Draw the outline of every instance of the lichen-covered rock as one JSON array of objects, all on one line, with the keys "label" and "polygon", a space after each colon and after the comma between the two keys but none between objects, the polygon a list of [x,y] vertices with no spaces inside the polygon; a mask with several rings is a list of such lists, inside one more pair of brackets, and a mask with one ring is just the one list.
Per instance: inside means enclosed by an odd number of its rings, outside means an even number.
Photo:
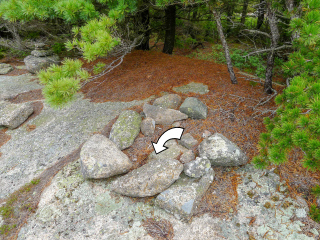
[{"label": "lichen-covered rock", "polygon": [[50,65],[54,64],[58,64],[60,63],[60,59],[58,55],[53,54],[52,56],[40,57],[36,57],[32,55],[27,56],[24,60],[24,62],[28,71],[32,73],[36,73],[43,69],[45,69],[49,67]]},{"label": "lichen-covered rock", "polygon": [[200,157],[207,157],[210,161],[212,166],[237,166],[246,164],[248,160],[247,156],[242,152],[240,148],[221,134],[216,133],[202,141],[198,148]]},{"label": "lichen-covered rock", "polygon": [[200,83],[190,82],[192,83],[178,87],[173,87],[173,90],[176,92],[186,93],[190,93],[205,94],[209,92],[208,86],[201,83]]},{"label": "lichen-covered rock", "polygon": [[0,105],[0,126],[4,126],[10,128],[10,129],[14,129],[21,125],[33,112],[34,111],[32,106],[30,103],[14,104],[9,103],[1,100]]},{"label": "lichen-covered rock", "polygon": [[144,119],[141,123],[141,130],[142,134],[144,134],[146,136],[152,136],[154,134],[155,128],[155,123],[154,119],[148,117]]},{"label": "lichen-covered rock", "polygon": [[183,164],[193,161],[195,159],[195,155],[193,151],[191,150],[189,150],[185,152],[181,155],[180,160]]},{"label": "lichen-covered rock", "polygon": [[205,157],[198,157],[193,161],[189,162],[185,164],[184,165],[184,172],[187,176],[195,178],[199,178],[201,177],[208,172],[211,168],[211,164],[209,160]]},{"label": "lichen-covered rock", "polygon": [[182,135],[181,140],[178,141],[181,145],[189,149],[193,147],[198,144],[198,141],[195,139],[193,137],[190,133],[187,133]]},{"label": "lichen-covered rock", "polygon": [[13,68],[10,64],[0,63],[0,75],[3,75],[8,73],[12,71],[13,69]]},{"label": "lichen-covered rock", "polygon": [[147,117],[154,119],[156,124],[170,125],[177,121],[183,120],[188,118],[189,117],[185,114],[177,110],[171,109],[166,109],[148,104],[144,104],[143,109],[143,111]]},{"label": "lichen-covered rock", "polygon": [[182,101],[181,97],[179,95],[175,94],[168,94],[156,99],[155,100],[153,104],[154,106],[158,106],[163,108],[172,109],[178,109]]},{"label": "lichen-covered rock", "polygon": [[153,151],[153,152],[149,154],[148,158],[148,162],[157,159],[176,159],[182,154],[188,151],[189,150],[180,145],[175,142],[170,142],[165,144],[165,146],[169,148],[168,149],[157,154]]},{"label": "lichen-covered rock", "polygon": [[156,159],[158,160],[151,161],[139,168],[132,171],[124,176],[120,177],[116,181],[112,183],[111,189],[115,192],[126,196],[137,197],[143,197],[152,196],[158,194],[166,189],[179,178],[179,176],[183,169],[183,165],[179,161],[172,159]]},{"label": "lichen-covered rock", "polygon": [[53,51],[52,50],[48,50],[40,49],[38,50],[34,50],[31,52],[31,56],[32,55],[36,57],[44,57],[53,55]]},{"label": "lichen-covered rock", "polygon": [[213,181],[214,177],[214,172],[211,167],[210,170],[199,180],[194,178],[190,178],[183,174],[181,176],[179,180],[178,180],[166,190],[158,195],[155,202],[156,206],[162,208],[176,217],[176,218],[186,222],[189,221],[197,207],[202,197],[205,193]]},{"label": "lichen-covered rock", "polygon": [[84,144],[81,150],[80,154],[81,172],[85,178],[91,178],[95,179],[106,178],[116,175],[125,173],[129,171],[132,166],[132,164],[127,155],[120,151],[114,143],[106,137],[100,134],[95,134]]},{"label": "lichen-covered rock", "polygon": [[187,97],[180,107],[179,111],[180,110],[183,114],[184,112],[189,117],[193,119],[206,119],[208,110],[206,105],[198,99],[194,97]]},{"label": "lichen-covered rock", "polygon": [[132,145],[135,139],[138,135],[140,131],[140,127],[142,120],[140,114],[132,110],[127,110],[122,112],[119,116],[117,120],[113,125],[110,134],[109,138],[117,145],[120,150],[126,149]]}]

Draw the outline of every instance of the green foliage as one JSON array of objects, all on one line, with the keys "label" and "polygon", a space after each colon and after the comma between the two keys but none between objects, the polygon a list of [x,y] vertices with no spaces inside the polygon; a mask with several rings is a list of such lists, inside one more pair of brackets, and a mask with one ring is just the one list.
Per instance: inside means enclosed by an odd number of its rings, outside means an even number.
[{"label": "green foliage", "polygon": [[[273,119],[267,119],[265,123],[270,137],[260,139],[260,154],[255,158],[254,163],[259,167],[266,166],[270,163],[280,164],[286,161],[288,153],[294,148],[299,148],[304,152],[303,166],[312,171],[320,170],[320,57],[320,34],[319,36],[320,24],[319,19],[320,13],[319,8],[313,8],[320,4],[320,0],[306,0],[304,3],[304,16],[300,19],[293,20],[291,24],[292,31],[300,31],[300,37],[295,42],[296,51],[289,56],[289,61],[284,64],[284,70],[288,75],[293,76],[289,87],[284,90],[283,94],[276,97],[275,101],[278,105],[277,116]],[[314,213],[319,210],[314,209]]]},{"label": "green foliage", "polygon": [[99,62],[94,66],[93,71],[94,74],[98,74],[102,72],[104,70],[105,66],[107,65],[101,62]]},{"label": "green foliage", "polygon": [[57,42],[53,44],[52,47],[51,47],[54,53],[59,54],[64,51],[66,50],[65,45],[62,43]]},{"label": "green foliage", "polygon": [[319,223],[320,221],[320,209],[314,204],[312,204],[310,208],[310,212],[309,214],[311,218],[315,221]]},{"label": "green foliage", "polygon": [[315,185],[317,186],[313,187],[311,193],[317,197],[320,197],[320,186],[319,185]]},{"label": "green foliage", "polygon": [[16,224],[12,225],[2,225],[0,228],[0,234],[5,235],[7,235],[9,232],[10,231],[16,227]]}]

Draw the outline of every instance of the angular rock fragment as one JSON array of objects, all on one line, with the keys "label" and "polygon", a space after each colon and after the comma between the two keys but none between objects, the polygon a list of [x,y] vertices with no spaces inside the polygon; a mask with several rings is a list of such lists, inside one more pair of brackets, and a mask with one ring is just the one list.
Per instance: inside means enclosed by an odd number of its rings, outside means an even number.
[{"label": "angular rock fragment", "polygon": [[104,136],[100,134],[96,134],[91,137],[83,146],[80,153],[81,172],[85,178],[91,178],[95,179],[106,178],[116,175],[125,173],[129,171],[132,166],[132,163],[129,159],[127,155],[120,151],[117,147],[111,140]]},{"label": "angular rock fragment", "polygon": [[166,190],[158,195],[155,201],[156,206],[161,208],[173,215],[178,219],[183,221],[188,222],[194,213],[202,197],[205,193],[213,181],[215,173],[211,167],[210,169],[202,178],[198,179],[194,178],[190,178],[183,173],[178,180]]},{"label": "angular rock fragment", "polygon": [[210,131],[206,130],[202,133],[202,137],[205,138],[206,138],[212,135],[212,133]]},{"label": "angular rock fragment", "polygon": [[140,127],[142,119],[139,113],[136,112],[132,110],[127,110],[122,112],[119,116],[117,120],[113,125],[110,134],[109,138],[115,143],[120,150],[126,149],[132,145],[135,139],[138,135],[140,131]]},{"label": "angular rock fragment", "polygon": [[195,178],[198,178],[202,176],[208,172],[211,168],[211,164],[209,160],[205,157],[201,158],[202,157],[198,157],[193,161],[191,161],[185,164],[184,165],[184,172],[187,176]]},{"label": "angular rock fragment", "polygon": [[135,169],[126,175],[119,178],[114,182],[112,183],[111,188],[114,192],[127,196],[136,197],[143,197],[152,196],[158,194],[166,189],[179,178],[179,176],[183,169],[183,165],[179,161],[172,159],[157,159],[150,162],[137,169]]},{"label": "angular rock fragment", "polygon": [[202,141],[198,148],[200,157],[207,157],[210,161],[212,166],[237,166],[246,164],[248,160],[247,156],[242,152],[240,148],[221,134],[216,133],[211,136],[207,138]]},{"label": "angular rock fragment", "polygon": [[187,114],[188,116],[189,117],[193,119],[206,119],[208,110],[206,105],[203,103],[198,99],[194,97],[187,97],[180,107],[179,111],[180,110],[183,113]]},{"label": "angular rock fragment", "polygon": [[198,144],[198,141],[195,139],[193,137],[190,133],[185,133],[187,134],[183,134],[181,140],[178,141],[181,145],[189,149],[193,147]]},{"label": "angular rock fragment", "polygon": [[182,100],[180,96],[176,94],[168,94],[156,99],[155,100],[153,104],[155,106],[157,106],[168,109],[178,109],[180,105]]},{"label": "angular rock fragment", "polygon": [[180,162],[184,163],[183,164],[193,161],[195,159],[195,155],[193,151],[191,150],[189,150],[185,152],[181,155],[180,160]]},{"label": "angular rock fragment", "polygon": [[21,125],[33,112],[34,111],[32,106],[31,103],[13,104],[4,101],[0,101],[0,126],[4,126],[10,128],[10,129],[14,129]]},{"label": "angular rock fragment", "polygon": [[154,134],[155,128],[155,123],[154,119],[148,117],[144,119],[141,123],[141,132],[146,136],[152,136]]},{"label": "angular rock fragment", "polygon": [[183,147],[184,146],[178,145],[176,142],[174,145],[174,142],[168,142],[164,145],[169,148],[168,149],[157,154],[153,151],[148,157],[148,162],[157,159],[176,159],[182,154],[188,151],[189,150]]},{"label": "angular rock fragment", "polygon": [[10,72],[14,69],[10,64],[0,63],[0,75],[2,75],[6,74]]},{"label": "angular rock fragment", "polygon": [[170,125],[177,121],[183,120],[188,118],[189,117],[185,114],[177,110],[170,109],[166,109],[148,104],[144,104],[143,109],[144,114],[145,112],[146,117],[150,117],[150,118],[154,119],[156,124]]}]

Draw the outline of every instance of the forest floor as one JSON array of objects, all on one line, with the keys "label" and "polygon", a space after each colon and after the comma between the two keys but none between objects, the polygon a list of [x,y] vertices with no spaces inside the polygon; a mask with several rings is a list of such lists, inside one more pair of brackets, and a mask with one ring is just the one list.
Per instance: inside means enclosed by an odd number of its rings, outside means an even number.
[{"label": "forest floor", "polygon": [[[213,133],[219,132],[238,145],[247,155],[251,161],[254,156],[258,154],[259,135],[266,130],[262,121],[264,117],[273,117],[277,108],[273,100],[263,92],[263,83],[259,79],[246,76],[236,69],[238,84],[231,84],[226,65],[208,61],[184,57],[190,53],[183,50],[178,50],[171,56],[164,54],[155,49],[149,52],[141,51],[134,51],[126,56],[123,63],[111,73],[85,85],[81,90],[85,97],[92,102],[100,103],[107,102],[127,102],[135,100],[143,100],[153,96],[160,96],[166,92],[175,93],[172,88],[193,82],[202,83],[209,87],[209,93],[203,95],[191,93],[187,94],[178,93],[184,99],[191,96],[197,97],[208,106],[208,115],[206,120],[190,120],[181,122],[181,127],[185,128],[186,133],[190,133],[201,143],[203,130],[207,130]],[[226,171],[221,168],[215,168],[216,180],[212,184],[203,199],[197,214],[210,213],[216,217],[227,217],[232,207],[236,212],[237,200],[233,196],[237,196],[237,187],[239,179],[234,167]],[[316,184],[320,184],[320,177],[319,172],[310,172],[303,168],[300,161],[302,152],[296,150],[291,153],[288,163],[277,167],[281,180],[285,180],[293,198],[298,195],[304,197],[309,205],[316,203],[316,199],[310,194],[310,189]],[[141,134],[130,148],[124,151],[130,158],[136,158],[134,169],[144,164],[148,155],[153,151],[145,142],[154,141],[169,127],[160,126],[152,138],[146,137]],[[34,90],[19,95],[10,101],[17,103],[42,99],[41,90]],[[0,147],[11,139],[6,133],[6,129],[1,129],[0,134]],[[4,59],[0,61],[9,63],[15,66],[24,65],[19,59]],[[109,62],[101,59],[83,66],[91,71],[96,62]],[[22,74],[26,71],[16,69],[8,75],[14,76]],[[284,86],[274,85],[275,90],[280,94]],[[101,132],[106,135],[110,130],[110,123]],[[142,111],[142,105],[131,108],[138,111]],[[284,82],[280,75],[275,79],[280,83]],[[136,201],[149,202],[150,198],[145,199],[136,199]],[[205,45],[203,51],[211,49],[210,45]],[[193,149],[197,151],[197,146]]]}]

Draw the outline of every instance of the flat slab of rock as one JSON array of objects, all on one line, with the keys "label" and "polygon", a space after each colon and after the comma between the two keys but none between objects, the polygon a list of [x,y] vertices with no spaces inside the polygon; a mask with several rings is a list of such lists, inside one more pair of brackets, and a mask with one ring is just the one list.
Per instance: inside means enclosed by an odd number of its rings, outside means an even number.
[{"label": "flat slab of rock", "polygon": [[115,144],[111,140],[104,136],[100,134],[95,134],[84,144],[81,150],[80,155],[81,171],[85,179],[86,178],[91,178],[95,179],[106,178],[116,175],[125,173],[129,171],[132,166],[132,162],[129,160],[128,156],[119,150]]},{"label": "flat slab of rock", "polygon": [[183,164],[193,161],[195,159],[195,155],[193,151],[191,150],[189,150],[185,152],[181,155],[180,160]]},{"label": "flat slab of rock", "polygon": [[154,106],[158,106],[163,108],[172,109],[178,109],[182,101],[181,97],[177,94],[168,94],[156,99],[155,100],[153,104]]},{"label": "flat slab of rock", "polygon": [[53,55],[53,51],[51,50],[47,50],[43,49],[39,50],[41,49],[37,50],[33,50],[31,53],[31,55],[32,55],[36,57],[44,57]]},{"label": "flat slab of rock", "polygon": [[211,167],[209,172],[200,179],[190,178],[186,175],[182,174],[179,180],[176,181],[173,185],[163,192],[158,195],[155,201],[156,206],[157,206],[172,214],[178,219],[183,221],[188,222],[194,213],[202,197],[205,193],[213,181],[215,173]]},{"label": "flat slab of rock", "polygon": [[237,166],[247,164],[248,160],[247,156],[243,153],[239,147],[221,134],[216,133],[211,136],[207,138],[202,141],[198,148],[200,157],[207,157],[210,161],[212,166]]},{"label": "flat slab of rock", "polygon": [[10,72],[14,69],[10,64],[0,63],[0,75],[2,75],[6,74]]},{"label": "flat slab of rock", "polygon": [[149,154],[148,158],[148,162],[157,159],[176,159],[182,154],[186,153],[189,150],[184,147],[180,145],[175,142],[168,142],[164,145],[169,148],[168,149],[157,154],[153,151],[153,152]]},{"label": "flat slab of rock", "polygon": [[45,69],[49,67],[50,65],[54,64],[58,64],[60,63],[60,59],[58,55],[53,54],[52,56],[40,57],[36,57],[32,55],[27,56],[24,60],[25,65],[27,70],[32,73],[36,73],[43,69]]},{"label": "flat slab of rock", "polygon": [[184,173],[188,176],[194,178],[199,178],[201,177],[208,172],[211,168],[211,164],[209,160],[205,157],[198,157],[193,161],[191,161],[185,164],[184,165]]},{"label": "flat slab of rock", "polygon": [[193,147],[198,144],[198,141],[194,138],[193,137],[190,133],[187,133],[182,135],[181,140],[178,140],[179,143],[183,146],[189,149]]},{"label": "flat slab of rock", "polygon": [[139,168],[132,171],[124,176],[120,177],[116,181],[112,183],[111,189],[115,192],[126,196],[137,197],[143,197],[152,196],[162,192],[174,183],[178,178],[183,169],[183,165],[179,161],[172,159],[156,159],[158,160],[151,161]]},{"label": "flat slab of rock", "polygon": [[109,138],[117,145],[120,150],[126,149],[132,145],[135,139],[138,135],[140,131],[140,127],[142,120],[140,114],[132,110],[127,110],[122,112],[119,116],[117,120],[113,125],[110,134]]},{"label": "flat slab of rock", "polygon": [[10,129],[14,129],[21,125],[21,124],[27,120],[27,119],[33,112],[34,111],[32,106],[30,103],[14,104],[9,103],[4,101],[0,101],[0,126],[4,126],[10,128]]},{"label": "flat slab of rock", "polygon": [[192,82],[188,84],[183,86],[177,87],[173,87],[173,90],[176,92],[186,93],[190,93],[205,94],[209,92],[208,86],[201,83],[198,83]]},{"label": "flat slab of rock", "polygon": [[208,110],[206,105],[203,103],[198,99],[194,97],[190,97],[186,98],[182,105],[181,105],[179,110],[184,113],[189,117],[193,119],[206,119]]},{"label": "flat slab of rock", "polygon": [[150,117],[150,118],[154,119],[156,124],[170,125],[177,121],[183,120],[188,118],[188,115],[185,114],[177,110],[171,109],[166,109],[148,104],[144,104],[143,109],[144,114],[145,112],[146,117]]},{"label": "flat slab of rock", "polygon": [[141,130],[142,134],[144,134],[146,136],[152,136],[154,134],[155,128],[155,120],[151,118],[148,117],[144,119],[141,123]]}]

